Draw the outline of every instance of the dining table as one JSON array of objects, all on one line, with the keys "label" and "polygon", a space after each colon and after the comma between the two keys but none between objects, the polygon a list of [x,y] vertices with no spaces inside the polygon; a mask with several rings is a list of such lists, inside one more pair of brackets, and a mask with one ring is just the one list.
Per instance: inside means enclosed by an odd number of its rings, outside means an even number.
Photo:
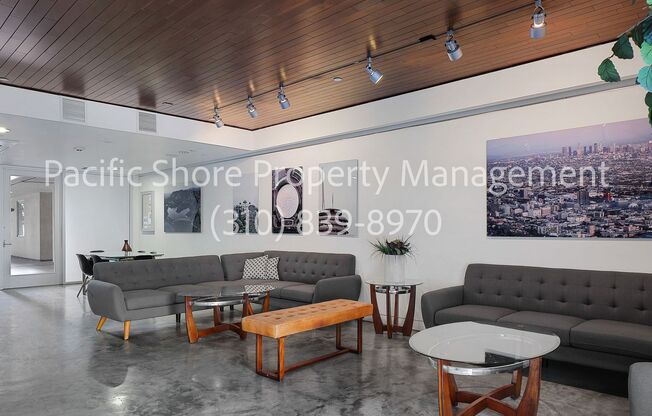
[{"label": "dining table", "polygon": [[87,256],[95,255],[99,257],[103,260],[112,261],[120,261],[133,260],[139,256],[153,256],[154,258],[158,258],[164,256],[164,254],[159,252],[151,251],[140,250],[138,251],[132,251],[128,252],[118,251],[91,252],[87,253]]}]

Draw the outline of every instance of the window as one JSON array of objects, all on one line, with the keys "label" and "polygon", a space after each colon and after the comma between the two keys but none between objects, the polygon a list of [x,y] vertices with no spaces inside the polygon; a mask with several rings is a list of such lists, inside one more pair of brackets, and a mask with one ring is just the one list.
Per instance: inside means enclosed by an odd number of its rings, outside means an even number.
[{"label": "window", "polygon": [[17,237],[24,237],[25,235],[25,218],[24,205],[24,201],[17,201],[16,205],[17,223]]}]

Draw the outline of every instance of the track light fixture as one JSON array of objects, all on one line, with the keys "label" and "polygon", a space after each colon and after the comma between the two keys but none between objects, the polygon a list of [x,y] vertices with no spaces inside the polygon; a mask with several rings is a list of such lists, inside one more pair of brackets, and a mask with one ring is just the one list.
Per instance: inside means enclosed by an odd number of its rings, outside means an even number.
[{"label": "track light fixture", "polygon": [[368,56],[367,62],[366,71],[369,75],[370,80],[374,85],[378,83],[383,77],[383,75],[380,71],[373,69],[372,64],[372,60],[371,56]]},{"label": "track light fixture", "polygon": [[284,92],[284,87],[283,83],[280,83],[279,88],[278,96],[277,96],[281,109],[285,110],[286,109],[290,107],[290,103],[285,93]]},{"label": "track light fixture", "polygon": [[454,31],[450,29],[447,33],[447,40],[445,41],[445,45],[447,52],[450,61],[456,61],[460,59],[463,55],[461,48],[458,43],[454,38]]},{"label": "track light fixture", "polygon": [[254,104],[251,96],[248,96],[247,101],[248,99],[247,110],[251,118],[256,118],[257,116],[257,112],[256,108]]},{"label": "track light fixture", "polygon": [[214,109],[214,123],[217,128],[220,128],[224,126],[224,123],[219,113],[219,110],[217,106],[215,106]]},{"label": "track light fixture", "polygon": [[532,15],[532,24],[530,30],[530,37],[533,39],[538,39],[543,38],[546,34],[546,25],[545,18],[546,14],[542,4],[542,0],[535,0],[535,9]]}]

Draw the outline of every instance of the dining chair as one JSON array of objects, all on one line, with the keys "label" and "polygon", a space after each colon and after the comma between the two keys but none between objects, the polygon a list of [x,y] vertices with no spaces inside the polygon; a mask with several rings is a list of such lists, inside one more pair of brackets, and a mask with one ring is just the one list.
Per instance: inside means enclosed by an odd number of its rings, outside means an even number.
[{"label": "dining chair", "polygon": [[134,260],[149,260],[154,259],[154,256],[152,255],[138,255],[133,257]]},{"label": "dining chair", "polygon": [[88,282],[92,279],[93,275],[93,264],[85,255],[81,254],[76,254],[80,267],[82,274],[82,281],[81,286],[77,294],[77,298],[82,292],[86,296]]},{"label": "dining chair", "polygon": [[93,254],[90,256],[93,266],[98,263],[107,262],[109,262],[109,260],[103,259],[100,256]]}]

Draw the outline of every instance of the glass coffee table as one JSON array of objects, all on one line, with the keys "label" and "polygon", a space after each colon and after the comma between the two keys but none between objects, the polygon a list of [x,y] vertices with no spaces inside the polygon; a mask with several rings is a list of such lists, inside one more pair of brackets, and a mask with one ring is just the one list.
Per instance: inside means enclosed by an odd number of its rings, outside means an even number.
[{"label": "glass coffee table", "polygon": [[[201,337],[229,330],[235,332],[244,340],[248,334],[242,330],[241,322],[234,322],[224,323],[221,319],[220,307],[238,305],[242,305],[242,318],[254,313],[251,302],[262,302],[264,312],[269,311],[270,292],[278,287],[272,283],[268,284],[251,283],[253,284],[227,285],[220,287],[207,287],[197,286],[177,291],[176,295],[184,297],[186,326],[189,343],[196,343]],[[213,316],[214,326],[208,328],[198,329],[193,316],[193,306],[213,308]]]},{"label": "glass coffee table", "polygon": [[[402,280],[368,279],[364,282],[370,285],[370,295],[373,306],[373,318],[375,333],[382,334],[386,329],[388,338],[392,338],[394,333],[401,333],[405,336],[410,336],[412,332],[414,317],[416,297],[416,287],[422,284],[423,280],[410,279]],[[407,313],[402,326],[398,326],[399,296],[402,294],[410,294]],[[383,324],[378,307],[377,294],[384,294],[386,298],[386,308],[387,324]],[[391,296],[394,295],[394,315],[392,320],[391,305]]]},{"label": "glass coffee table", "polygon": [[[460,403],[470,403],[458,415],[476,415],[486,409],[505,415],[527,416],[536,415],[539,401],[541,369],[542,357],[558,348],[560,344],[559,336],[553,334],[537,332],[524,326],[502,326],[498,324],[485,324],[473,322],[460,322],[433,327],[422,331],[411,337],[409,343],[412,349],[429,358],[438,373],[439,415],[446,416],[454,415],[453,407]],[[498,373],[512,373],[512,380],[510,384],[497,388],[484,395],[465,391],[458,391],[454,375],[480,376]],[[501,400],[509,397],[516,399],[521,396],[522,370],[529,367],[528,382],[518,407],[514,407]]]}]

